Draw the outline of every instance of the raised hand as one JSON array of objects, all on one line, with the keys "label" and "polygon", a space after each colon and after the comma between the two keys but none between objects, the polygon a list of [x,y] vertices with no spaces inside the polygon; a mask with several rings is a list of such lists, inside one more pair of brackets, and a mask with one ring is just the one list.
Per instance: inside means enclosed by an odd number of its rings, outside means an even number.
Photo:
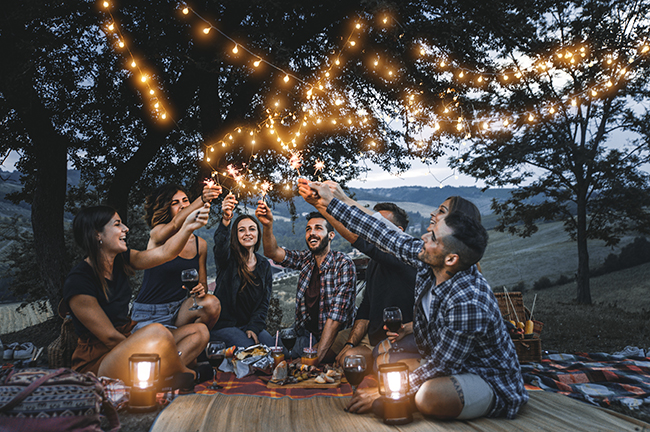
[{"label": "raised hand", "polygon": [[229,193],[224,199],[222,203],[222,218],[224,221],[228,221],[232,219],[234,210],[238,202],[233,194]]},{"label": "raised hand", "polygon": [[259,221],[263,226],[270,226],[273,222],[273,217],[270,209],[267,204],[263,200],[259,200],[258,205],[255,212],[255,215]]},{"label": "raised hand", "polygon": [[214,185],[214,186],[205,185],[203,189],[201,198],[204,204],[205,203],[209,203],[213,200],[219,197],[222,192],[222,190],[221,186]]},{"label": "raised hand", "polygon": [[206,203],[199,209],[192,212],[185,220],[183,226],[191,230],[195,230],[200,228],[206,225],[209,219],[210,208],[210,204]]}]

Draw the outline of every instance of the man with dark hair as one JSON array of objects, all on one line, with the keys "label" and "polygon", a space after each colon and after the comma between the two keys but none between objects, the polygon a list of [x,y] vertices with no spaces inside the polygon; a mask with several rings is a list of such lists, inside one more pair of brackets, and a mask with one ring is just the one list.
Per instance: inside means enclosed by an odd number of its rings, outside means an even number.
[{"label": "man with dark hair", "polygon": [[[336,363],[342,365],[345,357],[349,355],[364,355],[369,366],[373,361],[373,348],[387,336],[384,330],[383,309],[390,306],[398,307],[402,313],[402,321],[406,324],[409,333],[412,326],[416,269],[404,263],[391,254],[383,251],[347,229],[328,213],[324,212],[322,216],[355,248],[370,258],[366,271],[366,285],[361,303],[358,308],[352,328],[341,330],[332,346],[332,354],[336,355]],[[397,229],[404,231],[408,224],[408,213],[393,203],[379,203],[374,206],[374,216],[388,221]]]},{"label": "man with dark hair", "polygon": [[[422,358],[420,365],[410,373],[410,393],[414,398],[415,407],[423,414],[445,419],[471,419],[485,416],[514,418],[520,409],[528,400],[514,346],[505,328],[497,302],[490,287],[475,265],[482,256],[487,244],[487,233],[479,222],[457,212],[453,212],[435,224],[430,225],[426,234],[417,239],[389,228],[386,224],[354,206],[354,201],[343,194],[336,194],[325,184],[299,179],[300,194],[321,212],[326,212],[343,224],[346,228],[417,268],[413,333]],[[347,408],[352,412],[365,412],[373,406],[382,409],[376,388],[358,389]]]},{"label": "man with dark hair", "polygon": [[280,265],[300,271],[296,296],[296,308],[295,329],[298,337],[291,354],[294,359],[301,356],[302,350],[312,342],[317,350],[319,364],[325,358],[339,330],[350,325],[353,317],[356,288],[356,273],[353,261],[346,254],[330,250],[330,244],[335,235],[334,229],[320,213],[314,212],[308,215],[305,235],[308,251],[288,250],[278,246],[277,241],[273,233],[273,217],[270,209],[264,201],[259,201],[255,214],[264,228],[262,237],[265,256],[272,259]]}]

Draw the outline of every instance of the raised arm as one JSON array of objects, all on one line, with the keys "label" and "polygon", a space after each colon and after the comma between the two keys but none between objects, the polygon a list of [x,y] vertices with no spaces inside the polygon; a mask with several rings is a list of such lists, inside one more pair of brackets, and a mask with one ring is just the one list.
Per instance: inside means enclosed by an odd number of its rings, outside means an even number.
[{"label": "raised arm", "polygon": [[203,189],[202,195],[196,199],[187,207],[178,212],[170,222],[166,224],[160,224],[153,227],[150,233],[150,238],[148,248],[154,248],[162,245],[171,237],[179,231],[189,214],[201,208],[204,204],[209,203],[220,195],[222,191],[221,186],[214,186],[210,187],[206,185]]},{"label": "raised arm", "polygon": [[206,203],[199,209],[191,213],[185,220],[179,231],[171,237],[162,245],[154,248],[143,251],[131,250],[130,260],[133,267],[137,270],[148,269],[159,265],[171,260],[177,256],[182,250],[193,231],[206,225],[209,218],[210,204]]},{"label": "raised arm", "polygon": [[284,249],[278,246],[277,241],[273,233],[273,217],[270,209],[264,200],[260,200],[256,209],[255,215],[263,227],[262,241],[264,250],[264,255],[278,263],[283,261],[286,255],[286,253]]}]

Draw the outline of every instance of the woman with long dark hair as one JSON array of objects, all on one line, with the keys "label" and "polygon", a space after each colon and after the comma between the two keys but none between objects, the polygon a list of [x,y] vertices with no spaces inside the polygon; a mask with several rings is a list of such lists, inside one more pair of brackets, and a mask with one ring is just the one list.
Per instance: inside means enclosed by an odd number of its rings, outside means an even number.
[{"label": "woman with long dark hair", "polygon": [[[113,208],[106,206],[89,207],[79,211],[73,222],[74,239],[86,254],[84,260],[74,267],[68,275],[63,288],[63,298],[71,313],[75,330],[80,339],[72,359],[73,369],[82,372],[92,371],[98,376],[118,378],[130,385],[128,360],[131,355],[137,353],[157,353],[161,358],[161,376],[166,377],[181,372],[196,374],[182,362],[178,348],[171,333],[163,325],[153,324],[132,335],[133,322],[128,313],[131,291],[128,277],[133,271],[154,267],[172,259],[180,253],[193,231],[205,225],[209,216],[209,203],[189,215],[176,234],[172,236],[161,246],[144,251],[130,250],[126,244],[127,227]],[[207,328],[201,324],[194,334],[192,348],[201,350],[207,343],[209,336]]]},{"label": "woman with long dark hair", "polygon": [[[189,362],[193,354],[195,359],[199,353],[190,352],[185,345],[187,340],[191,343],[194,327],[187,325],[202,323],[210,330],[218,320],[221,308],[218,299],[214,296],[207,293],[207,242],[193,233],[188,239],[179,255],[164,264],[145,270],[142,286],[134,303],[132,313],[132,319],[137,322],[134,332],[151,323],[159,323],[170,329],[180,350]],[[166,184],[157,188],[146,200],[144,218],[151,229],[147,249],[159,247],[178,231],[191,212],[218,197],[221,191],[220,187],[204,187],[202,195],[191,203],[184,188],[174,184]],[[185,287],[181,279],[181,272],[187,269],[197,269],[200,283],[193,287]],[[192,311],[193,299],[188,297],[187,289],[195,296],[200,308]]]},{"label": "woman with long dark hair", "polygon": [[219,320],[211,332],[211,340],[220,340],[229,345],[246,347],[260,342],[268,346],[274,343],[273,339],[265,329],[265,325],[272,288],[272,274],[270,264],[267,259],[257,252],[261,243],[261,229],[257,220],[252,215],[241,215],[232,223],[233,213],[237,202],[233,194],[228,194],[222,204],[222,219],[214,234],[214,253],[217,273],[215,294],[222,303],[222,312]]}]

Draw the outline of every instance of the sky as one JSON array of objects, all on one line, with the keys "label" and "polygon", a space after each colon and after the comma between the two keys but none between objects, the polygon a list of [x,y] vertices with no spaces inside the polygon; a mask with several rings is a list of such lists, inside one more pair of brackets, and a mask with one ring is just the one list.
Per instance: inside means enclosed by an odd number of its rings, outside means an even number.
[{"label": "sky", "polygon": [[[428,166],[417,160],[411,161],[411,169],[399,175],[386,172],[376,165],[369,162],[365,164],[372,169],[367,175],[348,183],[348,187],[369,189],[376,188],[389,188],[407,186],[440,187],[441,182],[443,186],[476,186],[481,187],[482,183],[478,182],[472,177],[456,173],[446,165],[447,156],[442,156],[435,165]],[[18,159],[18,153],[12,152],[4,163],[0,167],[3,171],[14,171],[14,165]]]}]

